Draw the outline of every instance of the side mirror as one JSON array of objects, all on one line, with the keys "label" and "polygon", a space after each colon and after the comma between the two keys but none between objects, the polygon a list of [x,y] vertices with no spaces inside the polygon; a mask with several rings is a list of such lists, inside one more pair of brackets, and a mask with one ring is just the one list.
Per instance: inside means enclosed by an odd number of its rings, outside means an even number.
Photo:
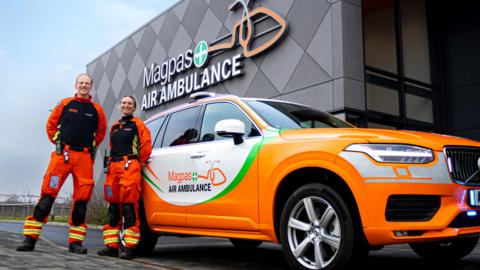
[{"label": "side mirror", "polygon": [[242,121],[234,119],[225,119],[227,120],[222,120],[217,122],[214,129],[216,134],[223,137],[233,137],[234,143],[236,145],[243,143],[243,136],[245,133],[245,125]]}]

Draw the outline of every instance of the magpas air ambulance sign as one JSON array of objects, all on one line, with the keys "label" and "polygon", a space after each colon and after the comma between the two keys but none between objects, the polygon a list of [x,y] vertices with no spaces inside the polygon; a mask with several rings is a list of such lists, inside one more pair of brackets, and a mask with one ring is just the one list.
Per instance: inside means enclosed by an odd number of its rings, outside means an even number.
[{"label": "magpas air ambulance sign", "polygon": [[[243,9],[242,17],[232,26],[231,33],[209,44],[205,41],[200,41],[194,48],[169,59],[160,64],[153,63],[149,66],[144,67],[143,78],[143,85],[148,91],[142,98],[142,110],[149,110],[165,103],[204,89],[227,80],[243,75],[243,58],[252,57],[265,51],[277,43],[286,32],[287,26],[285,19],[272,10],[262,7],[249,10],[250,0],[237,0],[229,8],[230,10]],[[225,51],[236,48],[239,45],[242,49],[240,53],[214,64],[207,66],[209,59],[220,54]],[[255,24],[263,22],[268,20],[272,21],[272,27],[259,33],[255,33]],[[270,34],[270,39],[252,48],[253,39]]]}]

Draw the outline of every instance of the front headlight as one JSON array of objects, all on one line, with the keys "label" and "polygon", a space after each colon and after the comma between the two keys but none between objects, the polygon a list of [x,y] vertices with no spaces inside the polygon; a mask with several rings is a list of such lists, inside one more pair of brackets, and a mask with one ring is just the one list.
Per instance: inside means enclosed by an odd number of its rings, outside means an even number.
[{"label": "front headlight", "polygon": [[344,151],[360,152],[364,153],[368,155],[378,162],[387,163],[413,163],[417,164],[426,163],[430,162],[434,160],[434,156],[432,150],[416,146],[397,144],[354,144],[347,147]]}]

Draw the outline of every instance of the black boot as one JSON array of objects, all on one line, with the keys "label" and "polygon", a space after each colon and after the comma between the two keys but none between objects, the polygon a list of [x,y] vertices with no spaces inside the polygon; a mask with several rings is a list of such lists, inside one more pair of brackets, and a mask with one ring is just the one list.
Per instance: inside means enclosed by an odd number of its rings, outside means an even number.
[{"label": "black boot", "polygon": [[98,251],[97,250],[97,254],[101,256],[118,257],[118,249],[116,249],[108,246]]},{"label": "black boot", "polygon": [[120,257],[122,259],[130,260],[134,258],[134,254],[133,249],[129,248],[124,248],[126,249],[121,250],[119,258]]},{"label": "black boot", "polygon": [[26,236],[25,237],[21,245],[20,245],[15,249],[18,251],[33,251],[37,240],[33,238]]},{"label": "black boot", "polygon": [[81,242],[74,242],[69,245],[69,252],[70,252],[78,254],[87,254],[87,248],[83,247]]}]

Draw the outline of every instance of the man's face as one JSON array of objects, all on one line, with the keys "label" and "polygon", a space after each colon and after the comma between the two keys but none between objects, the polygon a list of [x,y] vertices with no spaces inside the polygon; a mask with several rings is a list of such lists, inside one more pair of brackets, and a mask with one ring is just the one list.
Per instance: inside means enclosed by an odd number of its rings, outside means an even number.
[{"label": "man's face", "polygon": [[79,76],[75,85],[75,88],[80,97],[86,98],[88,97],[91,90],[92,85],[91,84],[91,80],[89,76],[85,75],[81,75],[80,78]]}]

